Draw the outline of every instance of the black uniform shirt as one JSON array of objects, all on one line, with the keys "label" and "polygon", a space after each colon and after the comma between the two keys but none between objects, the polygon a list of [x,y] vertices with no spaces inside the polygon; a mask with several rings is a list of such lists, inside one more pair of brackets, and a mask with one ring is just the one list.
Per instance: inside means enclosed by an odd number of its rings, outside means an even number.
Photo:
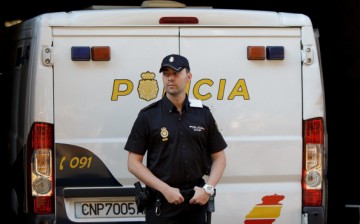
[{"label": "black uniform shirt", "polygon": [[218,129],[215,121],[208,107],[204,106],[202,108],[196,107],[191,107],[187,96],[181,115],[165,95],[162,99],[141,110],[133,126],[127,142],[125,146],[125,150],[138,154],[144,155],[147,151],[147,166],[155,176],[172,186],[182,186],[194,182],[203,176],[209,167],[209,154],[215,153],[225,149],[227,145]]}]

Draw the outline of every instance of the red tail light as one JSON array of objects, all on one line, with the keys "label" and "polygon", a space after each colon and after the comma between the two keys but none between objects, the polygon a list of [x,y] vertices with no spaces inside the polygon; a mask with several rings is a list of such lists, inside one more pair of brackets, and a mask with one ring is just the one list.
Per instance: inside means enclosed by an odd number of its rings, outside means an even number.
[{"label": "red tail light", "polygon": [[303,191],[303,206],[319,206],[322,202],[324,170],[324,135],[323,118],[316,118],[314,119],[306,120],[304,123],[304,132],[303,169],[302,185]]},{"label": "red tail light", "polygon": [[159,21],[159,24],[199,24],[199,22],[198,18],[194,17],[161,17]]},{"label": "red tail light", "polygon": [[34,123],[31,130],[29,138],[30,144],[30,148],[28,152],[28,157],[27,161],[29,173],[28,178],[28,185],[30,190],[28,192],[28,202],[32,201],[34,203],[29,203],[29,211],[39,214],[49,214],[54,212],[54,149],[54,129],[52,124],[44,123]]},{"label": "red tail light", "polygon": [[40,214],[47,214],[52,213],[53,209],[53,197],[51,196],[49,197],[38,197],[34,198],[34,212]]}]

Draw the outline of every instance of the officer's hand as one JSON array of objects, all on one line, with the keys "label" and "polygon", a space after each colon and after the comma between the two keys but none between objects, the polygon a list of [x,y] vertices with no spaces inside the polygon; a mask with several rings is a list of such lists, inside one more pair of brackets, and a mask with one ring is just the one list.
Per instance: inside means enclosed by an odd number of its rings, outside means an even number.
[{"label": "officer's hand", "polygon": [[211,196],[207,193],[205,191],[203,188],[195,186],[194,189],[195,193],[193,197],[190,199],[189,203],[192,204],[196,204],[205,205],[208,201],[210,197]]},{"label": "officer's hand", "polygon": [[169,186],[163,193],[162,191],[162,193],[168,202],[172,204],[176,204],[176,205],[180,204],[184,202],[184,198],[181,194],[179,189],[178,188],[174,188]]}]

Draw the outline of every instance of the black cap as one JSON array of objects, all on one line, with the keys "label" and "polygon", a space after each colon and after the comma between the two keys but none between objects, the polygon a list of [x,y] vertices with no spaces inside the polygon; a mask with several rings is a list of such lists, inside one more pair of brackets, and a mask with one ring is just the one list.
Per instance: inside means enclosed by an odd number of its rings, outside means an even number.
[{"label": "black cap", "polygon": [[188,68],[186,69],[190,70],[190,68],[188,60],[184,57],[180,55],[174,54],[172,54],[167,56],[162,60],[161,67],[159,71],[161,73],[165,66],[166,67],[170,67],[174,69],[174,70],[178,72],[182,70],[184,68]]}]

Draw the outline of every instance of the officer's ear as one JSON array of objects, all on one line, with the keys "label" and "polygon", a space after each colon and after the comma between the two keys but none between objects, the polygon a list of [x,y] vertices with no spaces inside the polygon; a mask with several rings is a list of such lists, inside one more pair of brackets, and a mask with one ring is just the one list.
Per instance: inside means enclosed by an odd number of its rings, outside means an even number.
[{"label": "officer's ear", "polygon": [[191,72],[187,72],[187,76],[190,81],[192,78],[192,73]]}]

